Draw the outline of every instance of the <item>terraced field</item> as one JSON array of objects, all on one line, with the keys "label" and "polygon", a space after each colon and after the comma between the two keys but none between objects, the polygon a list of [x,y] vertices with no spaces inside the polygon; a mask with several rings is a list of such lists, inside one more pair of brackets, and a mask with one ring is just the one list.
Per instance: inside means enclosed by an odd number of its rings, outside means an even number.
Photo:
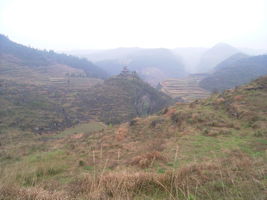
[{"label": "terraced field", "polygon": [[210,92],[200,87],[199,88],[199,83],[202,79],[206,77],[206,75],[204,74],[193,74],[195,75],[191,75],[184,78],[174,79],[169,79],[164,81],[160,83],[161,87],[161,91],[174,98],[180,98],[184,101],[189,102],[199,99],[207,98],[210,94]]}]

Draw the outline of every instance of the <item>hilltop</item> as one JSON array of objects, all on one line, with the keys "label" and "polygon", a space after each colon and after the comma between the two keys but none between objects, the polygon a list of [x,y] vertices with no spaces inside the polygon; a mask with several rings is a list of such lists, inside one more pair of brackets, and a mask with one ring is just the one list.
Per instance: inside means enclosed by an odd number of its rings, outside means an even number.
[{"label": "hilltop", "polygon": [[[266,160],[267,136],[266,132],[267,124],[267,77],[263,77],[247,85],[220,94],[216,94],[204,100],[199,100],[189,103],[179,103],[167,108],[156,114],[146,117],[133,119],[128,122],[93,132],[88,128],[83,129],[76,127],[56,135],[34,137],[25,133],[23,138],[18,136],[13,131],[12,140],[2,136],[1,156],[0,195],[2,199],[15,199],[19,197],[24,200],[30,197],[34,199],[156,199],[241,199],[248,200],[255,199],[264,200],[266,196]],[[12,146],[17,143],[16,147]]]}]

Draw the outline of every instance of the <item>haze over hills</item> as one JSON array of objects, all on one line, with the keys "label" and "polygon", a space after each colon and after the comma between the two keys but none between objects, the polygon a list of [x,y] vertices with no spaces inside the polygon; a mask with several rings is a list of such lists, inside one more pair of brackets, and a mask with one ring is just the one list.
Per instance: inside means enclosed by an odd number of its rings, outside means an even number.
[{"label": "haze over hills", "polygon": [[230,56],[239,52],[239,50],[227,44],[221,43],[214,46],[210,49],[205,52],[202,56],[197,67],[197,72],[200,73],[205,73],[209,72],[218,64]]},{"label": "haze over hills", "polygon": [[111,49],[103,50],[91,50],[67,51],[68,52],[71,54],[76,55],[81,57],[85,57],[95,62],[96,61],[107,60],[114,59],[118,60],[122,60],[126,59],[127,60],[130,55],[134,54],[140,50],[142,50],[142,48],[135,47],[129,48],[123,48],[124,47],[120,48]]},{"label": "haze over hills", "polygon": [[[241,53],[243,52],[249,55],[260,55],[267,51],[267,50],[263,50],[239,48],[232,47],[230,44],[220,43],[215,45],[211,48],[192,47],[186,48],[181,48],[169,49],[176,57],[178,61],[176,70],[180,71],[178,76],[183,76],[189,73],[208,73],[212,71],[214,67],[225,59],[237,53]],[[122,65],[131,65],[131,62],[135,62],[136,55],[141,56],[147,56],[146,54],[150,51],[150,56],[155,55],[153,56],[162,57],[162,61],[163,60],[170,63],[174,60],[173,56],[165,49],[146,49],[134,47],[135,48],[121,48],[106,50],[87,50],[71,51],[67,51],[68,53],[82,57],[85,57],[93,61],[102,68],[106,70],[111,75],[117,75],[120,71]],[[177,73],[176,71],[176,77],[169,75],[164,68],[169,66],[156,66],[157,70],[164,74],[165,73],[164,77],[171,78],[178,78]],[[144,69],[149,68],[154,64],[140,61]],[[136,66],[132,66],[131,70],[136,70]],[[185,73],[182,71],[181,66],[183,66]],[[142,76],[142,71],[137,72]],[[156,78],[152,73],[151,78]],[[109,64],[113,67],[108,67]]]},{"label": "haze over hills", "polygon": [[154,86],[155,86],[162,81],[169,78],[177,78],[186,76],[189,73],[199,73],[208,72],[214,68],[219,62],[239,51],[227,44],[218,44],[210,49],[206,48],[178,48],[169,50],[167,49],[160,49],[124,48],[120,48],[108,50],[100,50],[96,52],[89,51],[69,52],[82,57],[85,57],[91,60],[95,61],[96,65],[107,71],[111,75],[115,75],[119,73],[122,65],[128,65],[130,69],[136,71],[145,80]]},{"label": "haze over hills", "polygon": [[130,70],[135,71],[139,74],[141,78],[148,82],[152,85],[155,86],[161,81],[167,78],[181,77],[186,74],[184,65],[179,57],[174,55],[170,50],[161,48],[156,49],[128,48],[119,48],[117,49],[100,51],[100,52],[89,54],[81,54],[79,55],[95,61],[95,64],[105,70],[111,75],[117,75],[121,70],[121,66],[126,65],[128,66]]},{"label": "haze over hills", "polygon": [[[206,97],[209,93],[207,89],[210,91],[217,90],[222,90],[221,84],[228,85],[221,79],[216,81],[221,83],[212,85],[213,82],[210,82],[205,85],[204,84],[206,76],[210,77],[213,75],[208,75],[216,72],[220,73],[218,69],[226,66],[242,58],[248,57],[251,55],[242,53],[242,51],[227,44],[220,43],[210,48],[178,48],[170,50],[164,49],[153,49],[131,48],[121,48],[93,53],[84,54],[83,56],[87,56],[94,60],[98,60],[94,63],[106,71],[111,75],[119,74],[123,65],[128,65],[131,70],[137,71],[141,78],[155,87],[160,83],[163,91],[167,94],[179,99],[185,99],[191,101],[188,99],[202,98]],[[225,82],[234,82],[223,89],[228,89],[243,83],[247,83],[250,79],[244,82],[238,82],[232,75]],[[256,74],[252,77],[256,78],[265,74],[264,72]],[[262,52],[251,49],[250,53],[254,54]],[[187,73],[201,73],[200,76],[196,75],[191,76]],[[196,82],[193,77],[198,77]],[[208,87],[212,87],[213,89],[208,89]],[[199,87],[199,83],[201,83],[201,87]],[[204,71],[207,74],[203,74]]]},{"label": "haze over hills", "polygon": [[248,57],[247,55],[241,54],[237,54],[227,59],[215,67],[215,72],[211,74],[200,82],[200,86],[210,91],[215,91],[213,90],[221,91],[233,88],[249,82],[259,77],[267,74],[267,55],[255,56]]},{"label": "haze over hills", "polygon": [[176,55],[181,57],[184,64],[187,72],[190,73],[196,73],[198,72],[198,68],[197,68],[199,63],[202,56],[208,49],[209,48],[193,47],[190,47],[186,48],[178,48],[172,49],[173,53]]},{"label": "haze over hills", "polygon": [[215,71],[223,69],[230,67],[236,62],[239,60],[250,57],[246,54],[242,53],[237,53],[227,58],[221,62],[217,65],[216,65],[214,69]]},{"label": "haze over hills", "polygon": [[245,48],[239,48],[241,51],[242,52],[249,55],[254,56],[267,54],[267,49],[259,49]]},{"label": "haze over hills", "polygon": [[128,65],[131,70],[134,70],[138,72],[142,78],[143,76],[144,80],[146,80],[153,85],[156,85],[161,81],[168,78],[181,77],[185,76],[186,74],[184,66],[180,58],[173,55],[171,51],[166,49],[146,49],[138,52],[131,56],[131,59]]}]

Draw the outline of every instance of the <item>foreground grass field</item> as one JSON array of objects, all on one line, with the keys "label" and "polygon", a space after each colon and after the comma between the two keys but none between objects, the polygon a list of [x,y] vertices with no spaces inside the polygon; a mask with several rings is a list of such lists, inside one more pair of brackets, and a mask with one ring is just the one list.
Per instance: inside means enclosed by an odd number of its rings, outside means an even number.
[{"label": "foreground grass field", "polygon": [[57,199],[173,199],[196,200],[201,199],[244,200],[265,200],[267,196],[267,100],[267,77],[258,80],[246,86],[215,95],[205,100],[198,100],[191,103],[179,104],[165,109],[155,115],[144,118],[137,118],[126,123],[114,126],[107,126],[98,122],[92,122],[74,127],[60,132],[41,135],[13,130],[1,135],[0,158],[0,199],[44,200]]}]

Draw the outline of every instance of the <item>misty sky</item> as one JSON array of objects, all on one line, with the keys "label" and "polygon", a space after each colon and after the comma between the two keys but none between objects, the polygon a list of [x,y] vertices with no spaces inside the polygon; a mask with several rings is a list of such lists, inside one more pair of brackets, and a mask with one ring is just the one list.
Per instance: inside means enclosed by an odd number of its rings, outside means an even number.
[{"label": "misty sky", "polygon": [[220,42],[225,42],[238,47],[261,48],[267,49],[267,0],[0,0],[0,33],[8,36],[12,40],[32,47],[61,50],[80,49],[110,48],[123,47],[145,47],[149,48],[160,47],[170,48],[181,47],[198,46],[209,47]]}]

